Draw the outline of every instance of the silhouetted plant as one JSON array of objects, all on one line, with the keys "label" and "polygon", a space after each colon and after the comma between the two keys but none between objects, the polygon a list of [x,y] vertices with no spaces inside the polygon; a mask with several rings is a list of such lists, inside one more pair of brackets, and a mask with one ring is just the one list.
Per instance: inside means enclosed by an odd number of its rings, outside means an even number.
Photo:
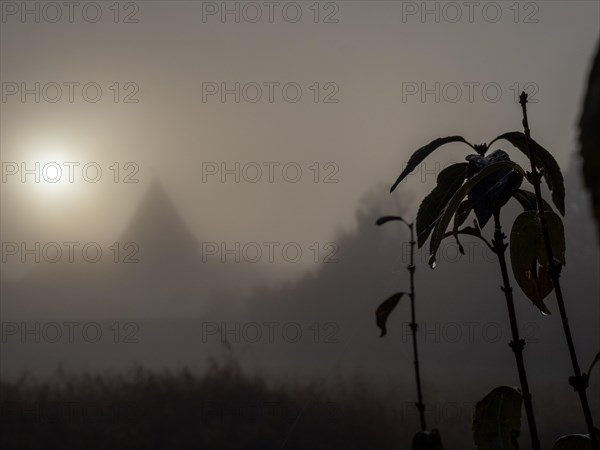
[{"label": "silhouetted plant", "polygon": [[[537,169],[537,164],[535,156],[538,152],[534,142],[531,138],[526,106],[527,102],[527,95],[524,91],[520,97],[520,103],[522,108],[525,143],[532,171],[528,175],[528,179],[534,185],[537,212],[531,211],[522,214],[517,219],[522,228],[532,228],[533,233],[529,233],[529,240],[533,235],[537,244],[536,255],[540,261],[545,255],[546,264],[544,266],[550,278],[549,286],[553,286],[555,293],[572,365],[575,375],[569,378],[569,383],[579,395],[593,450],[598,450],[598,442],[588,401],[586,391],[588,387],[588,375],[581,373],[574,344],[569,325],[560,282],[560,270],[564,262],[564,236],[553,235],[562,225],[556,215],[546,210],[541,193],[541,181],[542,175]],[[524,260],[520,246],[511,244],[511,254],[515,247],[516,261]],[[539,246],[540,240],[543,244],[544,255],[540,255]],[[519,240],[518,244],[524,243]]]},{"label": "silhouetted plant", "polygon": [[[430,154],[443,145],[454,142],[460,142],[468,145],[477,153],[466,156],[467,162],[454,164],[446,168],[438,175],[437,185],[421,204],[416,218],[417,240],[420,248],[430,236],[429,263],[433,269],[436,264],[435,257],[441,243],[446,237],[454,237],[459,245],[459,250],[465,254],[458,235],[468,235],[478,237],[497,255],[502,277],[502,290],[505,296],[510,322],[512,339],[510,346],[515,354],[524,404],[534,450],[539,450],[540,446],[533,406],[523,359],[524,340],[520,338],[513,297],[506,260],[506,236],[503,232],[500,219],[501,208],[512,198],[516,199],[526,211],[515,221],[511,241],[522,245],[519,249],[513,245],[514,250],[511,254],[515,278],[527,296],[542,313],[551,314],[543,301],[553,288],[548,260],[539,253],[540,246],[531,244],[537,234],[533,219],[537,206],[536,194],[520,189],[524,178],[530,178],[523,168],[511,160],[506,152],[498,149],[486,156],[487,152],[496,141],[505,140],[527,155],[527,137],[522,132],[509,132],[495,138],[489,144],[473,145],[460,136],[439,138],[419,149],[410,158],[407,165],[392,187],[391,191]],[[559,211],[564,215],[564,183],[560,168],[550,153],[535,142],[535,161],[543,170],[543,175],[552,193],[553,202]],[[564,233],[561,218],[543,201],[542,206],[546,211],[548,234],[556,251],[556,257],[553,261],[557,267],[564,265]],[[495,229],[491,243],[482,235],[481,231],[493,216]],[[472,211],[476,217],[472,225],[461,228]],[[455,221],[451,230],[447,231],[453,216]]]},{"label": "silhouetted plant", "polygon": [[[391,191],[430,154],[442,145],[453,142],[462,142],[474,149],[476,153],[466,157],[467,163],[453,164],[438,175],[436,188],[421,202],[416,221],[419,248],[430,237],[430,264],[433,269],[436,265],[435,256],[443,239],[452,235],[459,245],[459,250],[465,254],[458,236],[462,234],[478,237],[497,255],[502,275],[502,287],[508,308],[512,338],[510,345],[515,355],[533,448],[538,450],[540,446],[523,358],[524,341],[520,337],[505,255],[507,246],[500,220],[501,208],[512,198],[516,199],[525,210],[513,222],[510,243],[510,252],[514,277],[525,294],[543,314],[551,314],[543,300],[554,289],[575,375],[568,380],[580,397],[592,448],[598,450],[597,439],[586,394],[589,375],[580,370],[569,326],[559,278],[561,269],[565,264],[565,249],[564,229],[561,218],[541,196],[541,181],[543,177],[552,193],[553,203],[564,216],[564,183],[560,168],[550,153],[531,138],[526,109],[527,95],[523,93],[520,99],[523,115],[524,132],[510,132],[497,137],[488,144],[472,145],[460,136],[439,138],[416,151],[392,187]],[[511,161],[507,153],[499,149],[485,156],[493,143],[501,139],[506,140],[528,157],[531,165],[531,172],[525,172],[522,167]],[[492,216],[494,220],[495,230],[491,243],[482,236],[481,231]],[[524,178],[534,186],[534,193],[519,189]],[[472,211],[476,217],[472,226],[460,229]],[[451,232],[447,230],[453,216],[454,222]]]},{"label": "silhouetted plant", "polygon": [[[504,386],[499,386],[493,390],[480,401],[476,405],[473,416],[472,427],[474,441],[478,450],[518,450],[518,444],[517,439],[520,433],[521,425],[521,411],[522,395],[518,389]],[[551,450],[592,450],[592,441],[589,435],[573,434],[560,437],[553,446]],[[600,353],[598,353],[584,374],[588,378],[594,366],[600,359]],[[597,429],[594,434],[598,434]]]},{"label": "silhouetted plant", "polygon": [[416,406],[419,412],[421,431],[414,436],[412,444],[413,450],[442,450],[441,438],[437,429],[427,430],[425,415],[425,405],[423,400],[418,353],[417,338],[417,333],[418,325],[416,321],[414,275],[416,268],[414,264],[414,248],[416,243],[414,233],[414,224],[406,221],[401,217],[397,216],[385,216],[378,219],[375,223],[379,226],[391,221],[399,221],[407,225],[410,231],[410,262],[407,268],[410,275],[410,293],[400,292],[393,295],[383,302],[376,310],[376,322],[381,331],[380,337],[384,337],[387,332],[387,320],[390,314],[395,308],[404,295],[408,293],[411,303],[411,321],[410,326],[412,333],[413,352],[417,394],[418,399]]},{"label": "silhouetted plant", "polygon": [[[576,434],[566,435],[559,438],[552,448],[552,450],[594,450],[594,442],[597,443],[600,436],[600,431],[593,427],[593,433],[586,435]],[[587,381],[595,364],[600,360],[600,351],[592,361],[587,371],[581,374]]]},{"label": "silhouetted plant", "polygon": [[600,127],[597,126],[600,120],[600,40],[597,45],[596,54],[593,60],[587,83],[586,93],[582,110],[579,122],[579,133],[580,153],[582,160],[581,169],[586,186],[590,192],[592,210],[596,223],[598,239],[600,243],[600,177],[597,176],[600,171]]},{"label": "silhouetted plant", "polygon": [[473,438],[478,450],[518,450],[518,444],[517,439],[520,433],[521,419],[522,393],[517,389],[505,386],[498,386],[476,404],[472,422]]}]

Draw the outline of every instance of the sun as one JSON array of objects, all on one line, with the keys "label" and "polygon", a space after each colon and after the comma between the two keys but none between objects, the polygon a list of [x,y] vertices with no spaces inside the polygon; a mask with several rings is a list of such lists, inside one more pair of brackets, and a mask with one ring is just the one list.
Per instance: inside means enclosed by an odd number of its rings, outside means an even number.
[{"label": "sun", "polygon": [[79,165],[66,146],[58,144],[41,146],[28,161],[21,163],[20,171],[21,175],[21,181],[34,188],[37,193],[47,196],[61,196],[67,194],[68,192],[76,190],[77,170]]}]

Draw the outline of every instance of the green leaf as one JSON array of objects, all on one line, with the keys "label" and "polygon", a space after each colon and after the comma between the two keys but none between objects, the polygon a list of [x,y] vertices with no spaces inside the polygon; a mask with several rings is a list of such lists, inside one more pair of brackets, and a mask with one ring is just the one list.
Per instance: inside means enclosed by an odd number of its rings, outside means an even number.
[{"label": "green leaf", "polygon": [[[566,260],[565,256],[566,250],[565,234],[564,227],[561,217],[557,214],[547,210],[544,214],[546,221],[549,233],[553,256],[557,265],[562,266],[566,266]],[[541,255],[540,263],[546,267],[549,267],[547,253],[542,239],[541,245],[542,244],[544,251]]]},{"label": "green leaf", "polygon": [[[501,208],[512,198],[512,194],[517,190],[518,190],[522,183],[524,177],[519,173],[512,171],[508,176],[507,182],[499,194],[496,200],[495,205],[496,208]],[[484,227],[481,223],[479,227]]]},{"label": "green leaf", "polygon": [[[521,205],[525,211],[537,211],[537,203],[535,194],[532,192],[520,189],[512,193],[513,198],[515,198]],[[548,211],[552,211],[552,207],[544,200],[543,200],[544,209]]]},{"label": "green leaf", "polygon": [[413,436],[412,447],[411,445],[412,450],[443,450],[440,433],[437,429],[433,429],[430,431],[420,431]]},{"label": "green leaf", "polygon": [[457,190],[464,182],[466,170],[468,163],[459,163],[450,166],[441,171],[437,178],[437,185],[431,192],[422,202],[419,208],[416,220],[417,240],[419,249],[426,242],[436,222],[447,203]]},{"label": "green leaf", "polygon": [[393,295],[387,299],[377,308],[376,313],[376,322],[377,326],[381,329],[380,337],[383,337],[387,333],[386,324],[388,318],[390,314],[395,308],[404,294],[406,294],[402,292]]},{"label": "green leaf", "polygon": [[476,404],[472,426],[474,441],[478,450],[518,450],[517,438],[521,428],[521,415],[522,395],[518,389],[505,386],[500,386],[491,391],[488,395]]},{"label": "green leaf", "polygon": [[470,200],[463,200],[456,211],[456,213],[454,216],[454,230],[458,230],[458,229],[467,219],[473,210]]},{"label": "green leaf", "polygon": [[[523,176],[509,169],[505,169],[487,177],[485,181],[480,183],[471,190],[468,195],[468,199],[472,206],[478,221],[480,227],[483,229],[495,211],[503,206],[510,198],[513,191],[520,187],[522,182]],[[468,155],[465,160],[469,161],[466,173],[467,180],[478,173],[485,167],[497,162],[510,160],[509,154],[501,150],[496,150],[487,156],[477,155]]]},{"label": "green leaf", "polygon": [[513,224],[509,243],[512,269],[515,279],[523,292],[543,314],[552,314],[542,300],[553,291],[553,284],[546,269],[539,264],[541,252],[545,252],[543,245],[540,225],[535,211],[525,211],[518,216]]},{"label": "green leaf", "polygon": [[433,268],[435,265],[435,255],[443,239],[451,219],[457,211],[462,201],[472,188],[492,174],[499,170],[510,168],[524,176],[524,170],[517,164],[511,161],[501,161],[489,165],[485,167],[475,175],[464,183],[456,192],[446,206],[440,218],[437,222],[432,233],[430,243],[430,258],[429,263]]},{"label": "green leaf", "polygon": [[438,138],[414,152],[410,158],[407,165],[389,191],[393,192],[400,182],[409,174],[428,156],[439,147],[448,143],[455,142],[460,142],[465,143],[473,148],[475,148],[461,136],[448,136],[450,137]]},{"label": "green leaf", "polygon": [[[543,314],[551,314],[543,300],[554,288],[549,272],[549,264],[543,237],[541,224],[537,211],[525,211],[516,218],[511,231],[510,242],[510,252],[512,269],[515,279],[524,293]],[[545,214],[553,252],[557,265],[565,265],[565,248],[564,229],[559,215],[547,210]]]},{"label": "green leaf", "polygon": [[382,217],[381,217],[376,221],[376,225],[380,226],[390,221],[401,221],[405,223],[410,226],[404,219],[398,216],[384,216]]},{"label": "green leaf", "polygon": [[461,225],[465,222],[471,212],[472,212],[473,208],[468,200],[463,200],[460,204],[455,214],[454,219],[453,230],[456,232]]},{"label": "green leaf", "polygon": [[589,377],[593,368],[596,363],[600,361],[600,352],[598,353],[597,353],[594,359],[591,363],[586,373],[587,376]]},{"label": "green leaf", "polygon": [[480,228],[484,228],[495,211],[503,207],[511,197],[512,193],[519,188],[522,183],[523,177],[520,173],[513,171],[509,169],[498,172],[492,176],[488,176],[486,181],[474,186],[468,194],[468,199],[473,207]]},{"label": "green leaf", "polygon": [[[565,211],[564,201],[565,195],[564,180],[559,166],[552,154],[531,138],[532,149],[537,167],[543,168],[544,174],[544,178],[548,186],[552,193],[552,200],[559,211],[564,217]],[[498,140],[503,139],[509,142],[528,157],[528,153],[525,134],[521,132],[509,132],[496,137],[489,145],[491,147],[492,143]]]},{"label": "green leaf", "polygon": [[556,442],[552,448],[552,450],[592,450],[591,440],[588,435],[578,434],[571,435],[566,435],[559,438]]}]

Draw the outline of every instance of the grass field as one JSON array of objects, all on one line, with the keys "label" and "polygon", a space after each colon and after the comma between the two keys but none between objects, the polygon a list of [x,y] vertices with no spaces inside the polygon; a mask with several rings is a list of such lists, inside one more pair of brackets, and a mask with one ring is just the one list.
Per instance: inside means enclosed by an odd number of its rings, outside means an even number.
[{"label": "grass field", "polygon": [[52,449],[104,450],[109,449],[180,449],[201,448],[226,450],[231,449],[328,449],[385,449],[398,448],[398,443],[410,438],[384,399],[368,393],[358,385],[353,390],[342,382],[333,391],[309,384],[284,387],[268,383],[263,379],[244,375],[234,364],[215,365],[201,376],[188,371],[155,373],[138,368],[125,375],[92,376],[67,374],[59,371],[48,381],[38,382],[24,375],[20,380],[0,383],[1,436],[0,447],[7,450]]}]

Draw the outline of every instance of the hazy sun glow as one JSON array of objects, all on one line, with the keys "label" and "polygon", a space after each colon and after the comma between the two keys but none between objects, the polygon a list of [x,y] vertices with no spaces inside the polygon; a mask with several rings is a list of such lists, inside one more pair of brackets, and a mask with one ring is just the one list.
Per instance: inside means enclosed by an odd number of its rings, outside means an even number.
[{"label": "hazy sun glow", "polygon": [[26,185],[31,185],[37,195],[43,194],[45,196],[61,196],[75,192],[75,183],[78,167],[74,164],[75,159],[71,155],[67,146],[60,144],[48,144],[39,146],[36,150],[26,162],[21,163],[19,170],[21,182],[25,176],[27,181]]}]

